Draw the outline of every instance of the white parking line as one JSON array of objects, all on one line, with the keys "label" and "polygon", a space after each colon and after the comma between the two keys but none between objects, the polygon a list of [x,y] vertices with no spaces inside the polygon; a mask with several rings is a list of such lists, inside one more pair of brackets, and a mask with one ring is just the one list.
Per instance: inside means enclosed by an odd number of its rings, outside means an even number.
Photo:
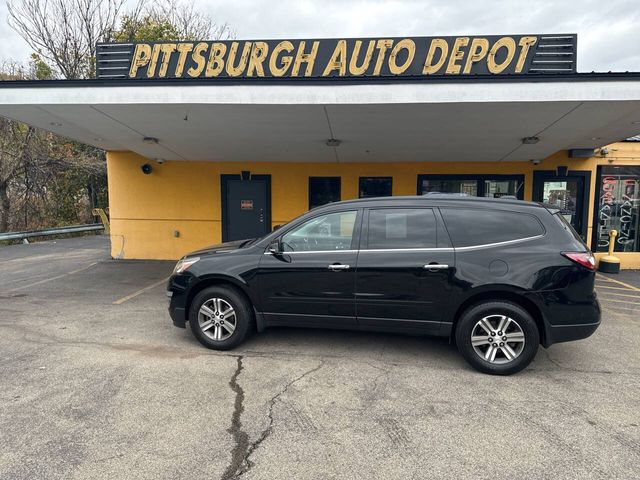
[{"label": "white parking line", "polygon": [[114,305],[119,305],[123,303],[140,295],[145,292],[166,282],[169,277],[167,277],[157,282],[147,286],[131,294],[121,298],[113,302]]},{"label": "white parking line", "polygon": [[79,269],[75,270],[59,275],[45,279],[26,285],[10,289],[6,292],[13,292],[25,289],[45,283],[60,279],[70,275],[76,274],[86,270],[96,265],[99,262],[94,262]]}]

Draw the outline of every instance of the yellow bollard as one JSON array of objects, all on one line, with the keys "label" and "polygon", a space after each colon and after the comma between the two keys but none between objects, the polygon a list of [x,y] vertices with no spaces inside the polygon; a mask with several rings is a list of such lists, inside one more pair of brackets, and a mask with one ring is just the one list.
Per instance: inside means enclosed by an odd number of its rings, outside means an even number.
[{"label": "yellow bollard", "polygon": [[108,216],[104,209],[96,208],[94,208],[91,213],[95,216],[99,216],[104,227],[104,230],[106,234],[110,234],[110,225]]},{"label": "yellow bollard", "polygon": [[609,245],[608,255],[601,257],[599,262],[598,269],[600,272],[609,273],[619,273],[620,269],[620,259],[613,255],[615,243],[615,239],[618,233],[616,230],[610,230],[609,235],[610,238]]}]

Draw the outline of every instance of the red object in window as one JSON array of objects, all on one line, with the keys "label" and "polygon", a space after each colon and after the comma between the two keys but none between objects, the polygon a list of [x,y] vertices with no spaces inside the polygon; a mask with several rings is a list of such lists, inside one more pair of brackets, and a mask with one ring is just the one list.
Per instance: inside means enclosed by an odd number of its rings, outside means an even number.
[{"label": "red object in window", "polygon": [[591,270],[595,270],[596,264],[594,255],[590,252],[562,252],[562,255],[566,257],[576,263],[582,266]]}]

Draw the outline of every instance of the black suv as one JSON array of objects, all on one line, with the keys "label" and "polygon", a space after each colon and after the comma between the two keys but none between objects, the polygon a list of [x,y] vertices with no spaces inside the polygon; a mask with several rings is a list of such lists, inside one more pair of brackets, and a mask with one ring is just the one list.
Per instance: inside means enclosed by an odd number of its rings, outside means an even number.
[{"label": "black suv", "polygon": [[177,264],[168,284],[169,311],[175,325],[183,328],[188,320],[195,336],[206,347],[219,350],[234,348],[256,327],[259,332],[270,326],[297,326],[399,332],[451,337],[466,360],[478,370],[494,374],[510,374],[525,368],[535,356],[538,346],[586,338],[596,330],[600,322],[600,307],[594,291],[595,261],[591,252],[557,209],[540,204],[506,199],[484,199],[440,194],[417,197],[372,198],[334,203],[314,209],[262,238],[225,243],[185,255]]}]

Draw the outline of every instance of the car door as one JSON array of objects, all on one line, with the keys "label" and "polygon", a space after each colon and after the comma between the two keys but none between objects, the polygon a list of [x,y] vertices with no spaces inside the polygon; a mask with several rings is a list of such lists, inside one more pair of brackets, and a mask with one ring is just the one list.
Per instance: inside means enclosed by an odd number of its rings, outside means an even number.
[{"label": "car door", "polygon": [[352,209],[319,214],[287,229],[278,237],[283,251],[279,253],[265,252],[259,264],[258,273],[263,315],[268,325],[316,326],[338,328],[352,328],[356,326],[355,311],[355,276],[358,239],[362,210]]},{"label": "car door", "polygon": [[439,329],[449,296],[454,264],[454,252],[437,208],[404,207],[372,208],[365,212],[357,268],[356,289],[356,307],[358,322],[362,329],[381,329],[399,331],[435,331]]}]

